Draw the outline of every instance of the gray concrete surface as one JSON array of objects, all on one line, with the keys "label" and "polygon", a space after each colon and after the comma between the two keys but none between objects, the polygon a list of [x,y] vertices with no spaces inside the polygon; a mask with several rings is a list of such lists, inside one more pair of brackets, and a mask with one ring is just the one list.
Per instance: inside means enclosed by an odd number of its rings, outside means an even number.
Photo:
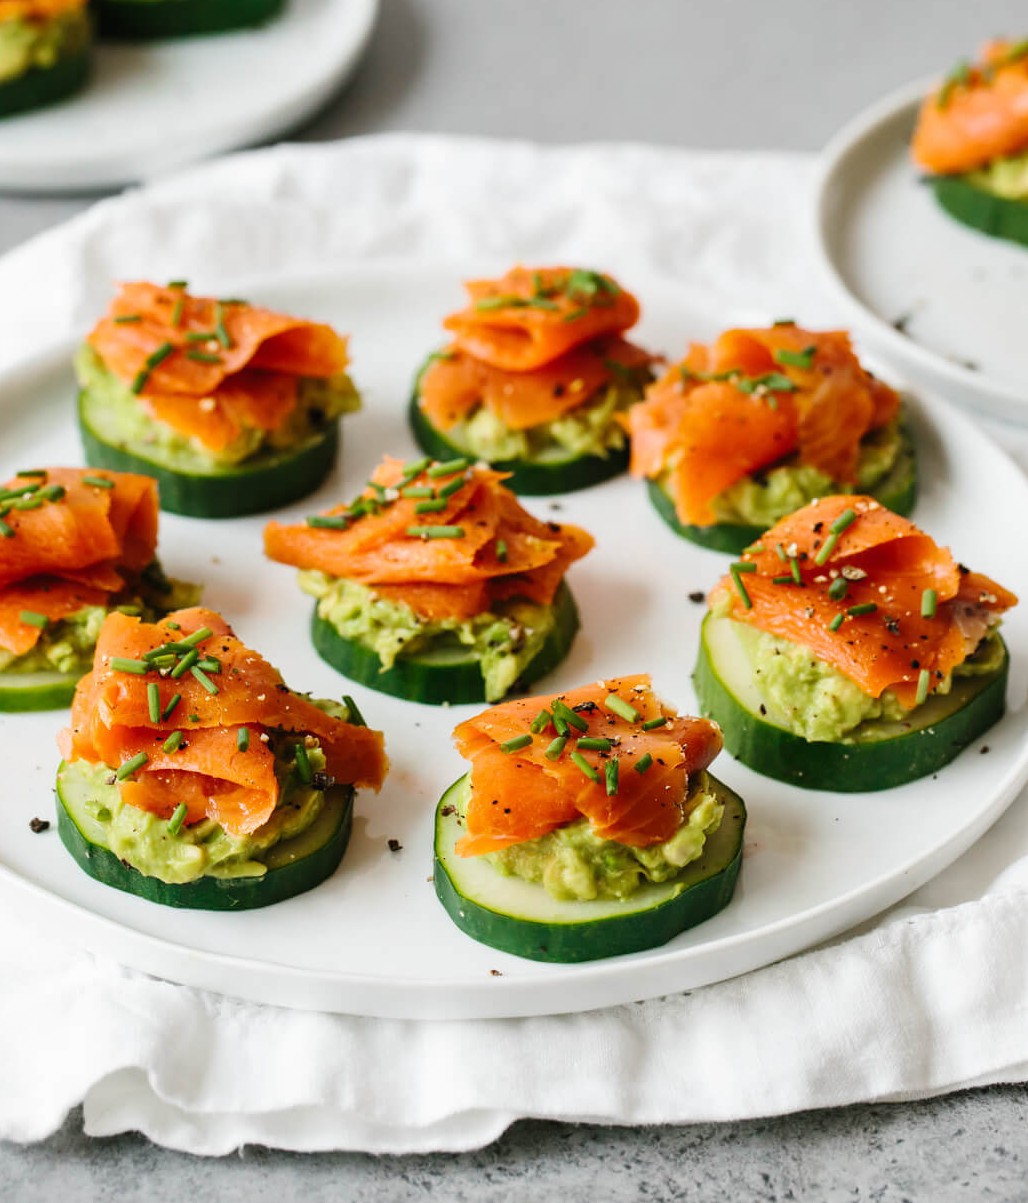
[{"label": "gray concrete surface", "polygon": [[[365,61],[350,87],[297,137],[305,141],[400,129],[527,137],[549,142],[623,139],[687,146],[816,150],[843,121],[880,95],[912,78],[945,68],[991,33],[1025,34],[1024,0],[715,0],[383,0],[383,13]],[[635,1130],[523,1122],[492,1147],[475,1154],[385,1158],[343,1154],[300,1156],[257,1149],[213,1163],[155,1148],[139,1137],[94,1141],[83,1136],[77,1112],[53,1138],[31,1147],[0,1145],[0,1199],[7,1203],[110,1200],[326,1201],[489,1200],[561,1199],[568,1203],[614,1200],[799,1200],[946,1203],[951,1200],[1028,1200],[1028,1091],[1007,1086],[918,1103],[861,1107],[743,1123]],[[0,252],[85,209],[89,198],[44,199],[0,196]]]}]

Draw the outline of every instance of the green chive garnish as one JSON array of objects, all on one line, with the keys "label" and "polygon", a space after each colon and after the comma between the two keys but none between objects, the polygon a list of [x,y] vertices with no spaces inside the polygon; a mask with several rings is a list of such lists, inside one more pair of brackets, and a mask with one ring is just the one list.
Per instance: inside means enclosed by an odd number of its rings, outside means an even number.
[{"label": "green chive garnish", "polygon": [[139,769],[148,762],[149,756],[144,752],[140,752],[121,764],[117,770],[115,776],[118,781],[124,780],[131,776]]},{"label": "green chive garnish", "polygon": [[579,731],[586,731],[588,727],[587,721],[578,713],[566,705],[563,700],[557,699],[553,704],[552,711],[555,718],[559,717],[567,724]]},{"label": "green chive garnish", "polygon": [[242,725],[237,732],[237,747],[239,751],[244,752],[248,751],[250,740],[250,735],[248,727]]},{"label": "green chive garnish", "polygon": [[661,727],[667,724],[670,720],[665,716],[661,716],[645,721],[642,725],[642,730],[647,731],[653,730]]},{"label": "green chive garnish", "polygon": [[85,476],[81,479],[83,483],[94,487],[109,489],[113,489],[116,483],[108,478],[93,476]]},{"label": "green chive garnish", "polygon": [[823,565],[834,551],[839,539],[839,533],[830,533],[821,547],[815,555],[815,563],[819,566]]},{"label": "green chive garnish", "polygon": [[482,298],[476,301],[474,306],[477,311],[486,311],[509,307],[526,307],[528,303],[527,299],[511,294],[503,294],[494,296]]},{"label": "green chive garnish", "polygon": [[553,715],[553,725],[559,736],[564,737],[568,735],[569,728],[568,724],[558,711],[555,705]]},{"label": "green chive garnish", "polygon": [[191,634],[183,638],[180,642],[187,647],[191,648],[195,647],[213,634],[212,629],[208,627],[202,627]]},{"label": "green chive garnish", "polygon": [[786,349],[777,349],[774,353],[774,361],[781,365],[792,366],[806,370],[811,367],[816,351],[816,346],[810,345],[799,352]]},{"label": "green chive garnish", "polygon": [[195,665],[199,658],[199,653],[195,648],[191,648],[179,661],[171,671],[170,675],[172,679],[177,679],[182,676]]},{"label": "green chive garnish", "polygon": [[161,707],[159,685],[155,682],[150,682],[147,687],[148,707],[150,721],[155,724],[159,723],[161,719]]},{"label": "green chive garnish", "polygon": [[202,669],[195,665],[190,668],[191,673],[195,678],[209,694],[214,695],[219,692],[218,686],[210,679]]},{"label": "green chive garnish", "polygon": [[921,602],[921,617],[930,619],[936,617],[937,605],[937,590],[930,588],[923,590]]},{"label": "green chive garnish", "polygon": [[847,615],[855,617],[870,614],[877,611],[877,604],[873,602],[868,602],[849,607],[846,611]]},{"label": "green chive garnish", "polygon": [[45,500],[52,502],[56,502],[64,498],[66,494],[66,490],[63,486],[57,485],[51,485],[42,489],[38,495]]},{"label": "green chive garnish", "polygon": [[115,671],[129,673],[137,675],[145,675],[149,670],[150,666],[146,661],[119,657],[113,657],[110,662],[110,668]]},{"label": "green chive garnish", "polygon": [[653,757],[649,752],[645,752],[638,760],[633,767],[635,771],[641,774],[646,772],[651,766],[653,762]]},{"label": "green chive garnish", "polygon": [[208,673],[217,673],[221,672],[221,663],[216,657],[209,656],[199,659],[196,667]]},{"label": "green chive garnish", "polygon": [[731,576],[745,608],[752,608],[752,601],[748,592],[737,569],[736,565],[733,564],[730,569]]},{"label": "green chive garnish", "polygon": [[530,745],[533,741],[533,735],[526,733],[503,742],[499,745],[501,750],[505,753],[510,754]]},{"label": "green chive garnish", "polygon": [[161,720],[166,721],[171,715],[181,700],[181,693],[175,693],[165,707],[161,714]]},{"label": "green chive garnish", "polygon": [[613,757],[606,762],[605,769],[605,781],[606,793],[609,797],[618,794],[619,774],[619,761],[618,757]]},{"label": "green chive garnish", "polygon": [[930,673],[928,669],[920,669],[915,700],[915,704],[920,705],[927,699],[930,681]]},{"label": "green chive garnish", "polygon": [[171,325],[176,328],[180,326],[184,310],[184,297],[179,297],[176,301],[171,314]]},{"label": "green chive garnish", "polygon": [[28,610],[22,610],[19,614],[19,620],[23,623],[34,627],[43,630],[48,626],[49,620],[46,616],[34,611]]},{"label": "green chive garnish", "polygon": [[602,737],[582,737],[577,742],[577,747],[585,750],[606,751],[610,751],[612,746],[610,740]]},{"label": "green chive garnish", "polygon": [[841,534],[856,520],[857,516],[855,511],[851,509],[845,509],[830,526],[830,532],[836,534]]},{"label": "green chive garnish", "polygon": [[306,518],[306,526],[317,529],[329,529],[344,530],[348,527],[350,520],[346,515],[317,515]]},{"label": "green chive garnish", "polygon": [[776,553],[782,562],[788,562],[789,557],[782,543],[778,542],[775,546]]},{"label": "green chive garnish", "polygon": [[343,695],[342,700],[348,711],[349,717],[349,721],[351,725],[363,727],[367,725],[365,719],[353,698],[349,695]]},{"label": "green chive garnish", "polygon": [[407,498],[432,498],[436,495],[433,487],[425,485],[409,485],[401,488],[401,495]]},{"label": "green chive garnish", "polygon": [[449,481],[439,489],[439,496],[443,498],[448,498],[463,487],[466,482],[463,477],[456,477]]},{"label": "green chive garnish", "polygon": [[162,745],[163,752],[170,753],[178,750],[182,744],[184,739],[182,730],[174,730],[167,738]]},{"label": "green chive garnish", "polygon": [[11,503],[11,508],[20,511],[26,511],[41,508],[44,503],[44,499],[40,496],[28,496],[20,499]]},{"label": "green chive garnish", "polygon": [[179,803],[168,822],[168,833],[173,836],[177,836],[180,831],[187,814],[187,807],[185,803]]},{"label": "green chive garnish", "polygon": [[546,758],[552,760],[558,760],[566,745],[568,738],[567,734],[562,734],[553,739],[544,752]]},{"label": "green chive garnish", "polygon": [[577,766],[584,775],[594,782],[600,782],[600,775],[578,751],[572,751],[570,759]]},{"label": "green chive garnish", "polygon": [[408,536],[426,539],[455,538],[463,538],[465,533],[463,527],[458,525],[442,525],[434,526],[428,525],[422,526],[416,525],[405,528]]},{"label": "green chive garnish", "polygon": [[795,583],[792,573],[788,573],[772,577],[772,584],[777,585],[791,584]]},{"label": "green chive garnish", "polygon": [[6,522],[0,517],[0,536],[7,538],[12,538],[15,534],[15,530]]},{"label": "green chive garnish", "polygon": [[222,364],[223,360],[218,354],[194,349],[185,351],[185,358],[191,361],[206,364]]},{"label": "green chive garnish", "polygon": [[789,561],[790,565],[790,571],[793,581],[798,584],[803,584],[798,558],[792,556]]},{"label": "green chive garnish", "polygon": [[167,621],[166,625],[169,630],[180,630],[181,628],[180,623],[173,621]]},{"label": "green chive garnish", "polygon": [[496,559],[500,562],[506,562],[508,557],[508,547],[505,539],[497,539],[495,547],[495,551]]},{"label": "green chive garnish", "polygon": [[833,617],[829,624],[829,629],[834,632],[840,628],[844,620],[845,615],[840,612]]},{"label": "green chive garnish", "polygon": [[297,743],[294,747],[294,758],[298,776],[303,784],[310,784],[312,777],[312,771],[306,747],[303,743]]},{"label": "green chive garnish", "polygon": [[447,509],[447,502],[445,499],[440,497],[417,502],[415,506],[415,514],[437,512]]},{"label": "green chive garnish", "polygon": [[845,598],[847,594],[849,586],[849,582],[843,577],[839,576],[830,585],[827,591],[829,597],[833,600],[841,600]]},{"label": "green chive garnish", "polygon": [[188,286],[188,281],[179,279],[169,281],[166,287],[172,290],[185,290]]},{"label": "green chive garnish", "polygon": [[229,349],[234,345],[224,323],[224,309],[223,305],[220,301],[216,306],[215,311],[215,336],[224,349]]},{"label": "green chive garnish", "polygon": [[427,475],[431,478],[439,478],[453,475],[456,473],[466,471],[470,461],[466,458],[462,457],[447,461],[433,464],[427,470]]},{"label": "green chive garnish", "polygon": [[604,700],[604,707],[627,721],[633,723],[638,721],[640,716],[638,711],[616,694],[611,693]]},{"label": "green chive garnish", "polygon": [[430,457],[427,456],[413,461],[410,461],[402,465],[403,476],[412,479],[425,470],[432,462]]},{"label": "green chive garnish", "polygon": [[139,313],[116,316],[113,320],[115,324],[131,324],[140,322],[143,318]]},{"label": "green chive garnish", "polygon": [[535,734],[541,733],[551,722],[552,716],[548,710],[543,708],[532,721],[530,725],[530,731]]}]

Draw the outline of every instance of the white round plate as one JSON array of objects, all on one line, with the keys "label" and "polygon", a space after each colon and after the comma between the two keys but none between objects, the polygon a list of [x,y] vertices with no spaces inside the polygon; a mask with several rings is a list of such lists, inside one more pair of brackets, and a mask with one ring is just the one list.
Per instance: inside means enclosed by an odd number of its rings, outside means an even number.
[{"label": "white round plate", "polygon": [[1028,305],[1028,248],[982,235],[956,221],[942,210],[907,153],[918,106],[933,84],[926,80],[878,103],[845,127],[827,147],[815,196],[815,239],[823,277],[852,325],[883,358],[901,366],[911,379],[969,407],[1015,421],[1028,422],[1028,344],[1023,327]]},{"label": "white round plate", "polygon": [[[390,1017],[497,1017],[583,1010],[691,988],[762,966],[850,927],[908,894],[958,856],[1001,814],[1028,775],[1025,704],[1028,669],[1028,606],[1014,611],[1005,627],[1013,662],[1009,715],[982,740],[936,777],[875,795],[836,795],[803,791],[764,778],[723,756],[715,771],[746,798],[751,813],[736,899],[720,915],[653,951],[574,966],[542,964],[494,951],[461,934],[438,903],[431,885],[433,820],[437,797],[466,767],[448,739],[455,723],[481,707],[436,708],[387,697],[347,682],[317,658],[308,641],[309,600],[297,590],[292,570],[265,561],[261,553],[262,518],[208,522],[163,515],[159,555],[171,575],[205,582],[205,602],[228,616],[242,638],[282,668],[291,686],[327,697],[351,691],[372,725],[385,729],[392,768],[382,793],[359,796],[352,842],[339,872],[312,892],[263,910],[220,915],[168,909],[110,889],[85,876],[63,849],[55,830],[33,835],[29,820],[53,815],[54,737],[66,714],[0,715],[6,782],[0,861],[0,902],[8,913],[160,977],[270,1003]],[[676,538],[651,509],[641,483],[624,477],[573,495],[525,500],[541,518],[577,522],[597,534],[597,546],[569,575],[582,615],[582,630],[567,661],[539,686],[542,693],[611,675],[650,670],[661,694],[687,712],[695,708],[691,677],[703,607],[688,596],[709,588],[725,569],[726,558]],[[462,303],[459,279],[472,273],[451,267],[370,270],[250,288],[241,295],[330,322],[351,333],[355,375],[365,395],[365,411],[345,422],[345,450],[334,476],[316,495],[278,515],[293,520],[356,494],[382,453],[414,453],[404,416],[412,375],[426,353],[440,344],[440,317]],[[1028,481],[967,419],[941,404],[918,403],[912,408],[925,485],[916,517],[966,561],[1028,597],[1028,542],[1011,538],[1003,514],[1028,513]],[[1,477],[25,466],[81,462],[71,413],[74,387],[64,347],[40,364],[0,381]],[[689,339],[708,339],[741,316],[711,311],[702,300],[678,287],[620,274],[646,300],[640,342],[678,356]]]},{"label": "white round plate", "polygon": [[374,25],[379,0],[289,0],[283,15],[255,29],[209,36],[139,43],[97,43],[93,76],[83,91],[60,104],[0,121],[0,190],[55,193],[117,187],[162,175],[187,163],[285,134],[323,106],[357,64]]}]

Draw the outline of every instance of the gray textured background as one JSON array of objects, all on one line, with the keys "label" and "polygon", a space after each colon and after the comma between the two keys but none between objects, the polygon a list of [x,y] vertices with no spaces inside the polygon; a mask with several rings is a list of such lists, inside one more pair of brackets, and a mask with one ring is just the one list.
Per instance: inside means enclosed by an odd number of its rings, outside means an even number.
[{"label": "gray textured background", "polygon": [[[365,60],[347,90],[296,137],[309,142],[380,131],[415,130],[532,138],[550,142],[627,140],[709,148],[818,150],[838,126],[880,95],[916,77],[944,70],[990,34],[1028,34],[1023,0],[711,0],[383,0],[382,16]],[[528,1121],[517,1125],[496,1145],[477,1154],[384,1158],[344,1154],[299,1156],[256,1149],[215,1163],[166,1152],[136,1137],[89,1141],[76,1112],[49,1141],[27,1148],[0,1144],[0,1198],[6,1203],[137,1199],[278,1203],[282,1200],[516,1200],[561,1198],[569,1203],[615,1200],[807,1200],[891,1203],[947,1203],[951,1200],[1028,1200],[1028,1090],[1012,1085],[918,1103],[868,1106],[745,1123],[652,1129],[609,1129]],[[1,196],[0,252],[87,208],[90,197],[53,199]]]}]

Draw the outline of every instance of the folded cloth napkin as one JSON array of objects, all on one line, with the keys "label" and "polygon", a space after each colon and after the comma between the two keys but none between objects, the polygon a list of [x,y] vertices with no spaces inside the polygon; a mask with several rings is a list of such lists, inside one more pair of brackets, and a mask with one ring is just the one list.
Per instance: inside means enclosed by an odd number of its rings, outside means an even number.
[{"label": "folded cloth napkin", "polygon": [[[989,833],[948,871],[854,935],[737,980],[667,998],[583,1014],[471,1023],[390,1021],[296,1012],[251,1004],[161,982],[79,950],[40,941],[10,917],[0,928],[0,1137],[32,1141],[55,1131],[71,1106],[83,1102],[87,1131],[98,1136],[138,1129],[159,1144],[217,1155],[251,1142],[285,1148],[398,1152],[469,1149],[490,1142],[520,1116],[635,1124],[737,1119],[861,1101],[921,1097],[974,1085],[1028,1079],[1028,800],[1023,794]],[[716,303],[800,314],[813,325],[838,320],[813,284],[805,218],[814,160],[796,155],[695,153],[630,146],[556,148],[431,137],[395,136],[239,155],[98,206],[0,260],[0,370],[83,328],[106,302],[111,278],[247,277],[388,259],[570,261],[639,265],[705,290]],[[1028,437],[1009,431],[1003,439],[1028,463]]]}]

